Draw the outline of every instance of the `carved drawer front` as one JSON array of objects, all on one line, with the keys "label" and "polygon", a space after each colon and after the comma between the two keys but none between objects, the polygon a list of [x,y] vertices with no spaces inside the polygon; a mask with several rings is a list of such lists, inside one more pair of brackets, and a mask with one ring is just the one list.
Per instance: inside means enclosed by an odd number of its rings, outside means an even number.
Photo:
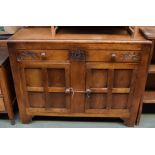
[{"label": "carved drawer front", "polygon": [[19,61],[30,60],[55,60],[64,61],[69,59],[69,50],[24,50],[22,51],[23,50],[17,52],[17,61],[18,61],[21,62]]},{"label": "carved drawer front", "polygon": [[45,60],[62,61],[71,60],[75,61],[78,60],[95,61],[114,62],[139,62],[141,59],[141,51],[116,51],[96,50],[86,50],[78,48],[74,48],[76,49],[60,50],[28,50],[18,51],[17,54],[17,61],[32,60]]},{"label": "carved drawer front", "polygon": [[110,50],[112,51],[96,50],[90,50],[86,52],[86,60],[89,61],[97,61],[112,62],[139,62],[141,59],[141,51],[117,51],[113,50],[115,51]]},{"label": "carved drawer front", "polygon": [[0,112],[4,112],[5,111],[5,107],[3,98],[1,96],[0,99]]},{"label": "carved drawer front", "polygon": [[62,64],[64,63],[52,63],[44,65],[39,65],[38,63],[32,64],[30,62],[30,65],[24,65],[26,66],[21,65],[22,75],[21,73],[23,83],[23,87],[26,98],[25,103],[26,101],[27,108],[32,110],[37,109],[37,111],[44,112],[50,111],[51,112],[61,112],[68,113],[70,110],[70,72],[70,64],[68,63]]}]

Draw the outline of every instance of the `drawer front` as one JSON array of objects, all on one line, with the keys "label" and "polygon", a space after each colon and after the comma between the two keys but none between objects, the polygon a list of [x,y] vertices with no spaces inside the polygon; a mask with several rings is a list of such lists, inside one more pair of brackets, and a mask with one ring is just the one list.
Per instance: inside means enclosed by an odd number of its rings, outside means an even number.
[{"label": "drawer front", "polygon": [[46,60],[61,61],[65,61],[69,59],[69,51],[67,50],[24,50],[22,51],[18,51],[17,54],[17,61],[30,60]]},{"label": "drawer front", "polygon": [[0,97],[2,93],[2,92],[0,87]]},{"label": "drawer front", "polygon": [[1,96],[0,99],[0,112],[4,112],[5,111],[5,107],[3,98]]},{"label": "drawer front", "polygon": [[78,49],[73,49],[71,50],[32,50],[26,51],[28,50],[22,51],[18,51],[17,54],[17,61],[22,61],[26,60],[35,61],[41,60],[40,61],[44,60],[59,61],[65,61],[72,60],[73,56],[75,60],[80,58],[80,59],[84,59],[83,58],[87,61],[93,61],[112,62],[139,62],[141,59],[141,52],[143,51],[123,51],[109,50],[111,51],[103,50],[90,50]]},{"label": "drawer front", "polygon": [[96,50],[89,50],[88,52],[87,50],[86,56],[86,60],[89,61],[96,61],[111,62],[139,62],[141,59],[141,51],[114,51],[110,50],[112,51]]}]

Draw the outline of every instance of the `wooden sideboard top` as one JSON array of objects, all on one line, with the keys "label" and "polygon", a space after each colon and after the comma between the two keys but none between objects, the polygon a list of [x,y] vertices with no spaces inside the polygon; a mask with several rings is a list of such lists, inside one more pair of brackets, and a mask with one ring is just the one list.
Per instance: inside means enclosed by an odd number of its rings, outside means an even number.
[{"label": "wooden sideboard top", "polygon": [[153,27],[143,27],[140,29],[143,34],[144,35],[146,39],[152,39],[150,40],[155,39],[155,26]]},{"label": "wooden sideboard top", "polygon": [[64,42],[70,40],[71,42],[71,40],[75,42],[81,41],[86,42],[96,41],[97,42],[135,42],[143,42],[150,43],[152,42],[148,40],[140,33],[139,33],[134,37],[130,37],[132,36],[120,27],[115,28],[109,27],[111,28],[105,27],[107,28],[101,27],[96,27],[96,29],[94,33],[92,30],[87,31],[86,26],[85,29],[86,30],[83,30],[84,28],[80,27],[83,29],[75,29],[74,27],[64,27],[60,28],[54,38],[52,37],[51,30],[49,27],[42,27],[34,28],[28,27],[30,28],[23,28],[14,34],[9,40],[9,42],[20,41],[62,41]]}]

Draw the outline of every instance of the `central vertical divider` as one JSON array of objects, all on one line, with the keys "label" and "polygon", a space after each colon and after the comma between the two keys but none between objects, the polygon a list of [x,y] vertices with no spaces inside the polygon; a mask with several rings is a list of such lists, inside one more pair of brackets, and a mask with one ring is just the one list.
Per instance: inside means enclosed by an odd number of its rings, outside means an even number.
[{"label": "central vertical divider", "polygon": [[85,112],[85,89],[86,91],[85,81],[86,75],[85,70],[85,51],[84,51],[80,49],[72,49],[74,50],[70,51],[70,58],[71,66],[70,70],[71,76],[71,87],[73,90],[71,97],[71,112],[74,113],[81,113]]},{"label": "central vertical divider", "polygon": [[[77,62],[71,62],[71,87],[73,88],[74,92],[71,96],[71,112],[78,113],[82,113],[86,110],[84,110],[85,104],[85,92],[84,94],[85,90],[85,62],[75,61]],[[75,92],[78,91],[80,92]]]}]

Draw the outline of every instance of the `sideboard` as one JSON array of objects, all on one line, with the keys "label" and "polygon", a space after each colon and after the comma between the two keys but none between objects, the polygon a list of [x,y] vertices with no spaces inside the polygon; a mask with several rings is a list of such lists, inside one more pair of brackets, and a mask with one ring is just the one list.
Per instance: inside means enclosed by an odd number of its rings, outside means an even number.
[{"label": "sideboard", "polygon": [[73,117],[117,117],[122,119],[127,126],[134,126],[136,122],[142,97],[144,92],[147,75],[149,60],[151,53],[152,41],[145,39],[139,31],[134,35],[130,34],[126,27],[64,27],[62,26],[57,29],[56,33],[51,33],[51,27],[28,28],[24,28],[20,30],[8,40],[9,53],[17,98],[18,102],[20,116],[22,123],[29,123],[34,116],[50,116]]},{"label": "sideboard", "polygon": [[7,47],[6,40],[4,41],[0,40],[0,113],[8,114],[8,116],[12,125],[14,125],[15,124],[14,113],[13,109],[15,100],[16,99],[15,94],[13,82],[12,75],[10,67],[9,57]]}]

